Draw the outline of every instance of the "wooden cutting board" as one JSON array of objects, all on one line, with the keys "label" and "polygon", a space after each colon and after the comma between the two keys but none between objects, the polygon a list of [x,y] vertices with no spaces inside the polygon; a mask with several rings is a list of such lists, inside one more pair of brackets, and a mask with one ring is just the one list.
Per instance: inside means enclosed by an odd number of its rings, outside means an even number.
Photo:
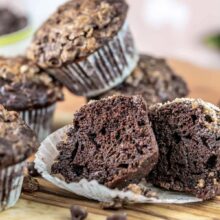
[{"label": "wooden cutting board", "polygon": [[[79,205],[87,208],[89,213],[88,220],[104,220],[108,216],[114,213],[127,213],[129,220],[194,220],[220,220],[220,196],[212,200],[201,203],[181,205],[166,204],[151,205],[153,204],[133,205],[126,206],[123,210],[115,211],[110,211],[102,210],[97,202],[88,200],[80,197],[58,188],[52,185],[43,179],[39,179],[40,185],[40,190],[32,194],[23,193],[19,201],[16,206],[4,212],[0,213],[0,220],[71,220],[70,216],[69,207],[72,205]],[[190,97],[199,98],[212,102],[215,104],[220,100],[220,70],[213,70],[197,67],[185,62],[170,60],[171,65],[179,74],[183,76],[188,83],[190,88]],[[55,115],[54,122],[54,127],[58,128],[66,124],[71,123],[73,112],[80,108],[86,101],[82,98],[73,96],[67,91],[65,91],[66,97],[65,102],[58,104],[58,108]]]}]

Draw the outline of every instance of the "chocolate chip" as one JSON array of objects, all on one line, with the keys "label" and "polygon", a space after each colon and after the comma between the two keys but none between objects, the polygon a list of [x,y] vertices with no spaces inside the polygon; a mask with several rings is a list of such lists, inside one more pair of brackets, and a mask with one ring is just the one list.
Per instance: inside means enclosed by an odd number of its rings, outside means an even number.
[{"label": "chocolate chip", "polygon": [[107,217],[107,219],[105,220],[127,220],[127,218],[126,214],[117,214]]},{"label": "chocolate chip", "polygon": [[35,169],[34,164],[35,166],[34,162],[28,162],[27,164],[28,174],[33,177],[35,177],[39,176],[39,174],[37,170]]},{"label": "chocolate chip", "polygon": [[87,218],[88,212],[86,210],[79,206],[72,206],[70,209],[72,220],[83,220]]}]

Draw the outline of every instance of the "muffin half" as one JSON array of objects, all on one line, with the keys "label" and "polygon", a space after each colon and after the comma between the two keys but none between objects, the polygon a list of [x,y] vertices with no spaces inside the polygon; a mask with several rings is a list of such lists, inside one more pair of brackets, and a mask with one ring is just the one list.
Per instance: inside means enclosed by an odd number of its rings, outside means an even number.
[{"label": "muffin half", "polygon": [[155,184],[163,188],[186,192],[188,192],[202,199],[209,199],[214,197],[220,193],[220,109],[212,104],[203,101],[199,99],[176,99],[175,101],[162,104],[158,104],[150,107],[149,113],[149,117],[152,123],[153,129],[155,133],[159,149],[159,161],[155,168],[150,175],[150,180]]},{"label": "muffin half", "polygon": [[127,186],[131,183],[137,183],[150,172],[157,162],[158,156],[158,150],[156,141],[148,119],[148,115],[147,108],[143,99],[138,96],[129,97],[121,96],[115,96],[92,102],[82,107],[74,116],[73,126],[66,133],[63,140],[56,146],[60,153],[52,167],[52,173],[62,175],[67,183],[78,182],[83,179],[87,179],[88,181],[95,180],[99,183],[110,188],[122,188]]}]

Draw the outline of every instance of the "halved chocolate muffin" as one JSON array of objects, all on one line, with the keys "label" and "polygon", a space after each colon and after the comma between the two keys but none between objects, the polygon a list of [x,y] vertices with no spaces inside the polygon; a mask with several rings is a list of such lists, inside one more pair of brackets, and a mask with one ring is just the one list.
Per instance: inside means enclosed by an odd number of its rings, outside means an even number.
[{"label": "halved chocolate muffin", "polygon": [[0,103],[8,110],[13,110],[19,112],[24,121],[35,131],[38,136],[40,140],[44,139],[50,132],[53,113],[55,109],[55,105],[57,101],[63,100],[62,85],[57,81],[42,70],[36,64],[24,57],[20,56],[18,57],[8,58],[4,57],[0,57]]},{"label": "halved chocolate muffin", "polygon": [[64,177],[66,182],[78,182],[83,179],[92,180],[96,180],[101,184],[103,184],[110,188],[121,188],[132,183],[137,183],[150,172],[157,162],[158,156],[158,150],[156,141],[149,121],[147,108],[143,99],[139,96],[128,97],[122,96],[115,96],[97,101],[92,101],[80,109],[74,116],[73,126],[68,131],[65,135],[63,141],[58,144],[57,148],[60,152],[56,162],[52,165],[52,174],[60,174]]},{"label": "halved chocolate muffin", "polygon": [[132,73],[123,83],[118,86],[99,96],[94,97],[90,97],[89,100],[93,99],[96,100],[106,97],[114,95],[140,95],[144,98],[148,105],[159,103],[165,103],[163,102],[174,100],[175,98],[179,98],[187,96],[189,91],[188,90],[186,82],[179,76],[173,71],[164,59],[154,57],[142,54],[139,61],[138,65]]},{"label": "halved chocolate muffin", "polygon": [[128,6],[125,0],[71,0],[60,6],[56,12],[48,18],[48,19],[39,29],[34,36],[33,40],[27,52],[27,56],[40,66],[48,71],[59,80],[72,92],[77,95],[86,96],[93,96],[98,95],[119,84],[131,73],[137,64],[138,60],[138,55],[126,18],[127,18]]},{"label": "halved chocolate muffin", "polygon": [[158,104],[150,107],[149,115],[157,141],[159,149],[159,161],[155,168],[151,173],[149,179],[155,184],[163,188],[186,192],[190,193],[202,199],[209,199],[216,196],[220,191],[220,109],[212,104],[203,101],[199,99],[177,99],[172,102],[168,102],[164,104]]}]

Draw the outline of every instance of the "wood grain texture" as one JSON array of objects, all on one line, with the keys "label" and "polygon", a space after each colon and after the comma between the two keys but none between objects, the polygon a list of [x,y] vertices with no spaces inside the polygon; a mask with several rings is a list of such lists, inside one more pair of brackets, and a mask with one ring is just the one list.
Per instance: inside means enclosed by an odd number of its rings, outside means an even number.
[{"label": "wood grain texture", "polygon": [[[40,179],[40,189],[37,193],[29,194],[25,193],[15,207],[4,212],[0,213],[0,220],[70,220],[69,206],[74,205],[79,205],[85,207],[89,212],[88,220],[102,220],[106,219],[106,216],[116,213],[127,213],[129,220],[210,220],[220,220],[220,196],[213,200],[201,203],[181,205],[162,204],[154,205],[150,204],[136,205],[130,205],[119,211],[112,211],[102,210],[97,202],[85,199],[58,188],[54,186],[42,179]],[[220,71],[200,68],[185,62],[180,61],[170,60],[171,66],[188,82],[190,90],[190,97],[199,98],[212,102],[215,104],[220,100]],[[66,97],[66,101],[58,104],[58,108],[55,115],[55,127],[57,128],[72,122],[72,114],[86,102],[83,98],[74,96],[67,91],[65,91]]]},{"label": "wood grain texture", "polygon": [[[128,205],[122,210],[116,211],[113,213],[127,213],[128,219],[132,220],[143,219],[149,220],[153,219],[157,220],[161,219],[180,220],[215,220],[220,219],[220,196],[212,200],[200,203],[192,204],[179,205],[169,204],[159,204],[155,205],[151,204],[144,204]],[[112,215],[113,211],[105,210],[101,209],[99,203],[94,201],[83,198],[76,195],[60,189],[53,185],[42,179],[39,180],[41,186],[39,191],[35,193],[31,194],[22,194],[23,199],[31,201],[38,202],[42,204],[55,206],[69,209],[68,208],[72,205],[79,205],[83,207],[86,207],[89,212],[95,216],[100,217],[102,219],[106,219],[101,217]]]}]

